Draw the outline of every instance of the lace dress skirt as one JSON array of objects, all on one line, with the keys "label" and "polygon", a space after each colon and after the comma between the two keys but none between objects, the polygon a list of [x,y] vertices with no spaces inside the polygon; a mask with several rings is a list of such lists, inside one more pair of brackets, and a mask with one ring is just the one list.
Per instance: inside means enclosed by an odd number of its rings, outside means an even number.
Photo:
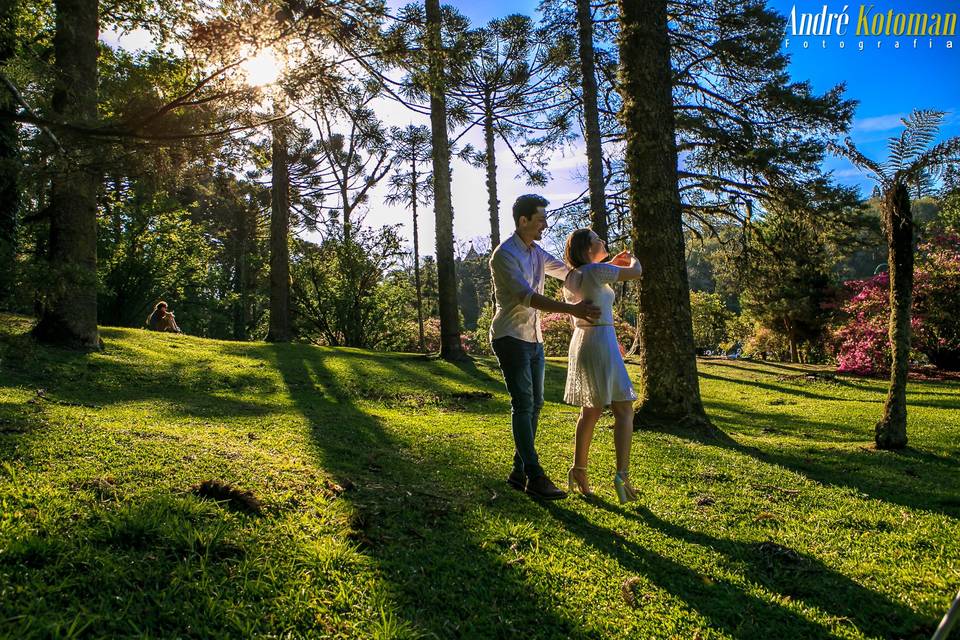
[{"label": "lace dress skirt", "polygon": [[638,399],[622,358],[614,327],[609,325],[587,327],[575,327],[571,341],[568,356],[568,368],[564,399],[566,403],[576,406],[597,407],[605,407],[616,401],[632,401]]}]

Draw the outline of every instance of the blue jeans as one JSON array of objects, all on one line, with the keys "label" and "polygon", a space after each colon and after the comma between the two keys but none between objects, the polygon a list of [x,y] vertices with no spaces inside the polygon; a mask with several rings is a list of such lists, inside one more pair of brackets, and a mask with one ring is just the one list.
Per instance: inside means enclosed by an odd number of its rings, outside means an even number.
[{"label": "blue jeans", "polygon": [[514,471],[521,471],[531,478],[544,474],[534,444],[540,411],[543,405],[544,375],[545,364],[543,344],[538,342],[527,342],[510,336],[506,336],[492,340],[492,347],[497,357],[506,385],[511,397],[512,415],[512,432],[515,445],[514,464]]}]

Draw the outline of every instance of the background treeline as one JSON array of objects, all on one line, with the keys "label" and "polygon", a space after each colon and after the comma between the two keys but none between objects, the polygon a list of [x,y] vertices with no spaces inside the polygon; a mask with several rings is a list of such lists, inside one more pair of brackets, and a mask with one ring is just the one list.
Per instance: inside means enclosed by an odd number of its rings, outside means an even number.
[{"label": "background treeline", "polygon": [[[544,0],[536,18],[514,14],[477,26],[449,6],[411,4],[391,13],[380,2],[223,2],[210,6],[184,2],[21,2],[3,4],[0,235],[3,265],[0,305],[41,318],[38,335],[87,346],[96,343],[95,324],[140,326],[158,299],[168,301],[184,331],[214,338],[292,340],[378,349],[485,353],[492,309],[487,259],[510,212],[498,199],[497,163],[510,163],[533,190],[548,184],[552,153],[583,153],[587,170],[581,195],[552,209],[550,239],[558,247],[569,230],[590,223],[616,250],[644,239],[643,202],[630,199],[628,72],[620,62],[623,19],[617,4]],[[779,46],[784,19],[756,0],[698,1],[666,4],[678,176],[695,346],[700,354],[721,352],[802,362],[838,362],[842,369],[864,372],[883,370],[887,351],[884,289],[887,255],[881,187],[866,202],[820,170],[829,144],[848,130],[855,104],[840,85],[821,95],[789,77]],[[958,339],[955,286],[960,180],[954,164],[911,173],[909,184],[918,265],[914,357],[944,367],[957,366]],[[451,163],[467,163],[484,171],[490,236],[457,240],[452,233]],[[643,351],[643,321],[641,287],[621,287],[617,310],[625,353]],[[147,29],[158,46],[133,54],[97,41],[97,31]],[[396,225],[374,228],[365,223],[369,212],[387,204],[408,212]],[[546,317],[549,353],[562,356],[569,323]],[[386,107],[407,109],[428,124],[396,127],[381,118]],[[417,239],[424,223],[434,227],[437,243],[425,257]],[[927,136],[940,122],[935,114],[912,129]],[[412,228],[417,240],[409,247],[398,227]],[[900,148],[902,162],[920,150]]]}]

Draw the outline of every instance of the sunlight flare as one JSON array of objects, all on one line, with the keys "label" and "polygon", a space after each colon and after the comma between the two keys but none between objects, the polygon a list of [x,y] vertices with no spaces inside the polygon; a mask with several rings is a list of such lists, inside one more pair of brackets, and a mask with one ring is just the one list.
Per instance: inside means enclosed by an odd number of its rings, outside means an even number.
[{"label": "sunlight flare", "polygon": [[272,84],[277,81],[281,74],[283,65],[271,49],[262,49],[255,54],[245,59],[240,66],[250,85],[259,87]]}]

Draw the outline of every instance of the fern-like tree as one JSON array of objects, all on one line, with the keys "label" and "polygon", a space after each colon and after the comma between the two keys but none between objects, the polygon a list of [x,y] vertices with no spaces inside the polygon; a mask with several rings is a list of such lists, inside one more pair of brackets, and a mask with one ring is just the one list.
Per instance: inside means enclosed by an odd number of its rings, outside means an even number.
[{"label": "fern-like tree", "polygon": [[911,336],[910,332],[913,285],[913,225],[909,188],[922,182],[924,174],[935,178],[953,163],[960,161],[960,137],[955,137],[930,147],[938,134],[945,112],[932,110],[914,110],[908,118],[902,119],[905,128],[899,136],[889,138],[889,158],[883,163],[874,161],[862,154],[848,137],[842,145],[833,145],[834,151],[845,157],[877,181],[881,192],[883,224],[887,240],[890,302],[889,333],[892,354],[890,384],[882,418],[876,425],[875,439],[878,449],[900,449],[907,445],[906,419],[907,415],[906,392]]},{"label": "fern-like tree", "polygon": [[393,128],[391,132],[395,153],[393,165],[394,171],[389,179],[389,191],[385,201],[389,206],[402,205],[412,211],[414,257],[414,268],[417,314],[419,336],[418,343],[420,352],[426,351],[424,331],[422,282],[420,264],[418,229],[418,207],[429,205],[433,199],[433,173],[426,168],[432,158],[431,131],[425,126],[408,125],[404,128]]}]

